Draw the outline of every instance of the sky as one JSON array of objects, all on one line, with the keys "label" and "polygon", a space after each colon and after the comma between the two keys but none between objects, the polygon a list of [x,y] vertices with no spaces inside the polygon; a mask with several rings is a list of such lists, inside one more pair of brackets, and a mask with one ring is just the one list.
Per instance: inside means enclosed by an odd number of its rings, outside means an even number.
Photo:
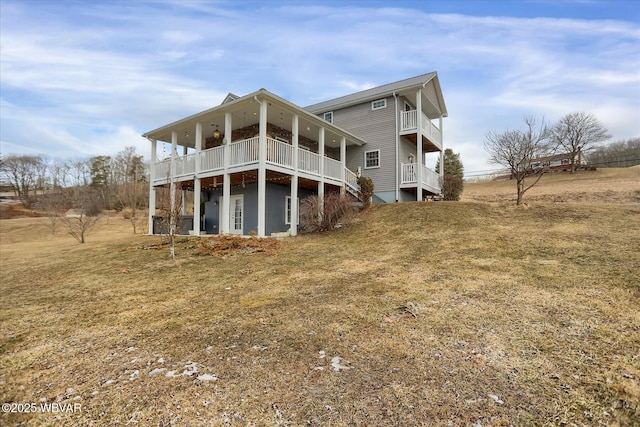
[{"label": "sky", "polygon": [[533,116],[551,125],[565,115],[582,110],[599,118],[612,136],[610,142],[640,137],[640,0],[372,1],[196,1],[0,0],[0,154],[41,154],[52,158],[75,159],[114,154],[131,145],[149,161],[151,143],[140,135],[184,117],[219,105],[229,91],[241,96],[263,88],[302,107],[353,92],[434,71],[438,74],[448,112],[443,124],[444,145],[460,155],[468,178],[496,169],[483,148],[486,133],[522,128],[525,117]]}]

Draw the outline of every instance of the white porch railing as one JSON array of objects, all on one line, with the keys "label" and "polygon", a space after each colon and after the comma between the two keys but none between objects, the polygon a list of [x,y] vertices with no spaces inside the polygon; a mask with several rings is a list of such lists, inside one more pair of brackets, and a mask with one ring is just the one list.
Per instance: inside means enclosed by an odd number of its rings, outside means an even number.
[{"label": "white porch railing", "polygon": [[441,187],[440,182],[440,175],[423,165],[422,165],[422,183],[435,189],[440,190]]},{"label": "white porch railing", "polygon": [[342,171],[343,167],[341,162],[330,158],[325,157],[324,162],[324,176],[338,180],[342,180]]},{"label": "white porch railing", "polygon": [[201,161],[200,168],[201,171],[211,171],[221,169],[224,167],[224,146],[220,146],[214,148],[208,149],[201,152],[201,156],[200,161]]},{"label": "white porch railing", "polygon": [[358,176],[353,172],[347,168],[345,168],[345,182],[347,186],[347,188],[350,188],[352,193],[357,194],[357,193],[360,189],[360,187],[358,183]]},{"label": "white porch railing", "polygon": [[[442,144],[442,134],[439,128],[424,114],[422,114],[422,134],[428,137],[431,141],[435,142],[437,146],[441,148]],[[418,121],[417,110],[413,110],[409,111],[401,111],[401,125],[400,130],[401,132],[416,131]]]},{"label": "white porch railing", "polygon": [[[239,167],[258,164],[259,158],[259,137],[255,137],[244,140],[233,142],[227,146],[224,145],[201,151],[198,158],[196,153],[180,156],[175,159],[175,177],[194,176],[196,168],[196,161],[200,161],[198,173],[203,174],[224,170],[225,166],[225,150],[228,150],[228,168]],[[356,174],[344,167],[342,162],[326,157],[324,159],[324,167],[321,172],[321,157],[318,153],[314,153],[298,147],[298,163],[297,168],[299,172],[342,182],[344,169],[344,183],[355,193],[359,188]],[[267,164],[294,171],[295,150],[291,144],[267,137],[266,158]],[[155,181],[159,183],[164,183],[170,178],[171,170],[171,159],[166,159],[153,164]]]},{"label": "white porch railing", "polygon": [[430,187],[434,190],[440,190],[440,175],[423,165],[419,165],[415,162],[410,164],[401,164],[401,184],[417,184],[418,179],[417,176],[418,167],[421,166],[422,184]]},{"label": "white porch railing", "polygon": [[412,163],[410,164],[401,164],[401,184],[409,184],[417,182],[417,163]]},{"label": "white porch railing", "polygon": [[189,175],[193,175],[195,172],[195,166],[196,156],[194,152],[185,156],[181,156],[177,158],[175,163],[176,169],[175,176]]},{"label": "white porch railing", "polygon": [[259,137],[254,137],[248,139],[235,142],[232,142],[228,147],[230,151],[230,166],[239,166],[257,162],[259,158]]},{"label": "white porch railing", "polygon": [[298,156],[298,170],[315,175],[320,175],[320,157],[318,154],[305,150],[299,149]]},{"label": "white porch railing", "polygon": [[166,159],[155,163],[154,167],[155,171],[155,180],[166,180],[170,177],[171,169],[171,159]]},{"label": "white porch railing", "polygon": [[410,111],[401,111],[401,131],[417,130],[417,110],[412,110]]},{"label": "white porch railing", "polygon": [[267,137],[267,162],[280,166],[289,168],[293,168],[293,159],[294,149],[292,145],[273,139]]}]

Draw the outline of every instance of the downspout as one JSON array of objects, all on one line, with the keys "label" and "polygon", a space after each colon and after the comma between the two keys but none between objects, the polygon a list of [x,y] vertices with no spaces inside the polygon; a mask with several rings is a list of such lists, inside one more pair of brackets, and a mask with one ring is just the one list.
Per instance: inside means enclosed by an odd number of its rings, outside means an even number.
[{"label": "downspout", "polygon": [[395,118],[395,180],[395,198],[396,204],[399,200],[399,176],[400,172],[399,167],[399,130],[398,121],[397,96],[395,90],[393,93],[394,100]]}]

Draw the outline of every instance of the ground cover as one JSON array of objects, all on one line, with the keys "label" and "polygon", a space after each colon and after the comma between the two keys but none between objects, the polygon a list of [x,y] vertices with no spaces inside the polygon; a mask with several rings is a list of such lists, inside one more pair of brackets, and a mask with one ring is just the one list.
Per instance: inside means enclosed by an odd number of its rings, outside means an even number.
[{"label": "ground cover", "polygon": [[532,201],[525,209],[501,202],[432,202],[377,206],[348,226],[328,233],[299,236],[260,250],[231,251],[228,241],[222,254],[196,238],[179,239],[175,264],[157,237],[133,236],[128,221],[113,217],[102,220],[83,246],[61,233],[55,236],[35,218],[0,221],[0,398],[1,402],[70,405],[71,412],[1,413],[0,425],[177,425],[292,425],[484,425],[637,425],[640,412],[640,207],[631,200],[618,203]]}]

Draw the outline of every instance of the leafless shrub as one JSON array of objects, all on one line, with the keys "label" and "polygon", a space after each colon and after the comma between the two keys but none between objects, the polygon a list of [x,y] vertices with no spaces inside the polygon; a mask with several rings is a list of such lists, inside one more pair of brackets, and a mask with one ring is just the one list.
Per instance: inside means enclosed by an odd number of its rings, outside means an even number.
[{"label": "leafless shrub", "polygon": [[330,193],[324,196],[324,203],[321,204],[318,196],[310,196],[302,200],[300,208],[300,220],[303,232],[309,232],[326,231],[335,228],[341,223],[347,222],[357,211],[352,201],[348,196],[337,193]]}]

